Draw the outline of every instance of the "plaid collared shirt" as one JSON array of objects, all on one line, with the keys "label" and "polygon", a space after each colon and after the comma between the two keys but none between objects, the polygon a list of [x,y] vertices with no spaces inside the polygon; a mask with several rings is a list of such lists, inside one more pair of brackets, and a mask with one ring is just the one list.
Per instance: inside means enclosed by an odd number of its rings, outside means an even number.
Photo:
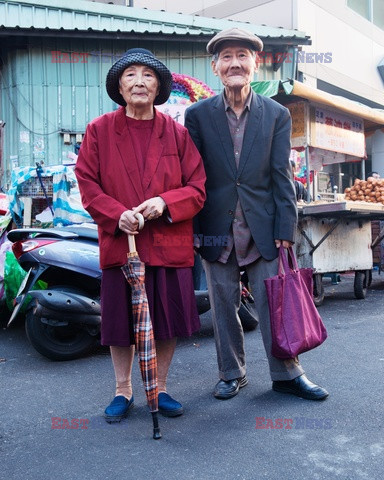
[{"label": "plaid collared shirt", "polygon": [[[230,232],[227,245],[223,249],[218,260],[219,262],[226,263],[233,248],[235,248],[236,258],[239,266],[244,266],[253,262],[259,258],[260,254],[254,242],[249,228],[246,221],[239,199],[238,199]],[[239,118],[231,108],[227,101],[223,90],[222,94],[228,123],[234,149],[234,156],[237,168],[238,167],[242,149],[244,135],[248,120],[251,103],[251,91],[246,101],[244,109]]]}]

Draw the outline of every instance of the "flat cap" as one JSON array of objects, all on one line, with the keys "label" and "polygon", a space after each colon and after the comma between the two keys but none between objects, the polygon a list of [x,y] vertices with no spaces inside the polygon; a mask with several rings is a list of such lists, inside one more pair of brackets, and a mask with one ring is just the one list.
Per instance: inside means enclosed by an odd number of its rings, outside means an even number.
[{"label": "flat cap", "polygon": [[230,41],[241,42],[249,44],[250,48],[255,51],[263,51],[263,42],[259,37],[254,34],[244,30],[237,28],[231,28],[217,33],[208,43],[206,49],[209,54],[213,54],[217,52],[222,42]]}]

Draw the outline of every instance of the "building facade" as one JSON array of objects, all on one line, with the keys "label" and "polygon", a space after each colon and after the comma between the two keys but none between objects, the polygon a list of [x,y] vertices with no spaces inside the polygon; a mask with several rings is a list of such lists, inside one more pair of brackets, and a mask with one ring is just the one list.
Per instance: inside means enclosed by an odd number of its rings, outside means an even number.
[{"label": "building facade", "polygon": [[[0,167],[1,185],[4,190],[9,183],[11,171],[17,167],[34,166],[36,162],[52,165],[62,164],[78,148],[88,122],[99,115],[117,108],[105,92],[105,78],[110,67],[128,48],[142,47],[150,50],[169,67],[172,72],[187,74],[204,82],[216,92],[220,91],[220,82],[211,72],[210,59],[205,50],[206,43],[217,32],[231,26],[239,26],[252,31],[262,38],[267,52],[284,50],[293,54],[299,46],[311,42],[304,32],[246,24],[225,19],[212,19],[169,12],[153,11],[129,6],[129,2],[118,2],[114,4],[81,0],[36,0],[5,0],[0,3],[0,116],[1,148]],[[295,62],[282,63],[263,62],[258,77],[263,80],[288,78],[295,74]]]},{"label": "building facade", "polygon": [[[247,21],[254,25],[266,24],[276,27],[304,31],[311,37],[312,43],[298,48],[296,79],[320,90],[358,102],[375,109],[384,109],[384,0],[245,0],[241,2],[210,0],[202,0],[191,3],[184,0],[161,0],[156,2],[157,8],[166,8],[170,11],[179,11],[212,17],[231,19],[235,21]],[[376,170],[384,177],[384,133],[379,129],[366,137],[367,160],[360,165],[339,165],[337,174],[349,174],[350,178],[367,174],[370,170]],[[134,0],[136,5],[147,7],[154,3],[146,0]]]}]

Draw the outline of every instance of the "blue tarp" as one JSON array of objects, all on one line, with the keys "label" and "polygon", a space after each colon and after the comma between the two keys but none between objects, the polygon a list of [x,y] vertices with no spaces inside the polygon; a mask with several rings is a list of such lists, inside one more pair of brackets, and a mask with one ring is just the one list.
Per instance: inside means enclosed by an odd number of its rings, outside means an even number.
[{"label": "blue tarp", "polygon": [[[53,221],[53,226],[60,226],[93,222],[92,218],[85,210],[82,205],[76,177],[75,178],[74,166],[61,165],[44,167],[41,174],[44,184],[49,178],[51,189],[49,197],[52,198],[52,207],[54,212]],[[23,226],[23,220],[24,205],[22,199],[23,196],[33,198],[35,193],[32,189],[39,188],[39,182],[37,176],[36,168],[32,167],[19,167],[12,170],[11,187],[7,193],[9,204],[9,209],[14,221],[19,228]],[[28,182],[31,179],[35,179],[34,183]]]}]

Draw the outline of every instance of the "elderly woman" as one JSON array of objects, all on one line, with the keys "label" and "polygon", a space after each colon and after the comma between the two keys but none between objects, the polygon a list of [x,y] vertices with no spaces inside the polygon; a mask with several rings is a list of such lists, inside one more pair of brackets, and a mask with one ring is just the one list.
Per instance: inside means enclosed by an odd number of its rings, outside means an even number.
[{"label": "elderly woman", "polygon": [[[122,107],[117,110],[98,117],[88,125],[76,165],[76,173],[84,206],[98,225],[102,278],[101,297],[102,315],[101,340],[103,345],[109,345],[116,379],[115,397],[104,413],[108,422],[119,421],[126,416],[134,401],[131,380],[131,372],[134,355],[134,338],[130,288],[121,270],[127,259],[127,234],[135,235],[137,250],[146,267],[146,288],[156,344],[158,366],[159,412],[166,416],[177,416],[183,414],[183,407],[167,393],[166,379],[178,336],[186,337],[197,331],[200,325],[194,296],[192,269],[194,260],[192,219],[203,206],[205,198],[205,174],[201,158],[185,128],[170,117],[159,112],[153,106],[167,102],[172,86],[172,76],[167,67],[148,50],[137,48],[128,50],[109,70],[106,81],[107,94]],[[141,213],[146,221],[143,230],[138,233],[137,212]]]}]

